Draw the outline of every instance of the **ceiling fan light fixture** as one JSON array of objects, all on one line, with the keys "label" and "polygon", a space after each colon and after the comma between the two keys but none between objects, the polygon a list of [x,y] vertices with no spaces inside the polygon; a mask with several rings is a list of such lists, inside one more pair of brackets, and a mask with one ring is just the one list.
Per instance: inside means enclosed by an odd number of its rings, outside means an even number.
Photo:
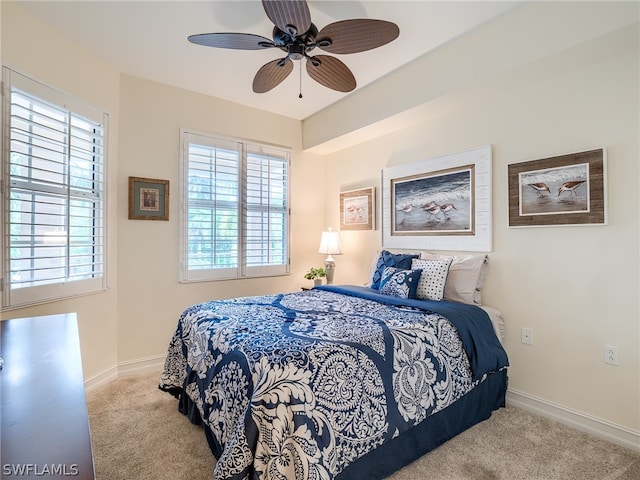
[{"label": "ceiling fan light fixture", "polygon": [[306,49],[305,46],[296,42],[292,45],[290,47],[288,51],[289,52],[288,57],[292,60],[300,60],[305,57],[306,53]]}]

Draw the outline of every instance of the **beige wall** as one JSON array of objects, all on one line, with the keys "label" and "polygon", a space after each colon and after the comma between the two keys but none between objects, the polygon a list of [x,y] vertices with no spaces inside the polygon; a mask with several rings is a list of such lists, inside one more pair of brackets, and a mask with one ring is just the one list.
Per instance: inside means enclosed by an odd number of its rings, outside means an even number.
[{"label": "beige wall", "polygon": [[[493,250],[484,301],[504,312],[507,324],[506,347],[511,359],[510,387],[533,397],[639,432],[639,273],[639,215],[638,15],[606,15],[596,10],[583,17],[536,14],[563,26],[554,54],[519,49],[515,42],[525,19],[518,13],[514,24],[506,17],[473,37],[494,46],[510,45],[505,53],[521,59],[507,68],[487,70],[480,58],[470,57],[480,74],[474,82],[472,70],[461,68],[466,52],[458,41],[426,58],[409,67],[419,80],[407,83],[404,70],[383,80],[399,88],[384,89],[384,103],[376,85],[300,124],[292,120],[121,74],[12,4],[2,3],[2,61],[11,67],[106,109],[110,113],[109,269],[111,289],[105,293],[3,313],[1,318],[78,311],[85,377],[92,378],[126,363],[163,356],[180,310],[196,301],[240,295],[295,290],[303,283],[302,272],[321,261],[315,251],[321,229],[339,224],[338,192],[348,188],[379,184],[380,169],[491,143],[493,147]],[[179,128],[187,128],[292,147],[292,275],[278,278],[187,284],[178,284]],[[506,164],[602,146],[608,149],[609,226],[509,229],[507,224]],[[127,220],[127,177],[131,175],[171,180],[171,219],[168,223]],[[379,231],[340,233],[345,254],[337,258],[336,282],[363,283],[381,237]],[[321,156],[301,151],[301,137],[317,144],[337,139]],[[602,349],[606,343],[620,348],[620,367],[604,365]],[[465,77],[446,87],[452,78],[434,76],[448,66]],[[520,328],[533,328],[534,344],[528,347],[520,343]],[[416,97],[416,90],[430,87],[437,90]],[[559,29],[536,28],[547,36]],[[387,111],[370,110],[377,104]],[[371,118],[381,120],[370,128]]]},{"label": "beige wall", "polygon": [[[78,312],[85,379],[115,374],[117,367],[164,355],[179,314],[185,307],[198,301],[236,296],[296,290],[306,282],[302,277],[310,265],[321,264],[322,257],[315,253],[324,224],[323,192],[324,166],[317,156],[300,150],[301,126],[298,121],[137,78],[122,75],[12,3],[2,3],[2,59],[7,66],[104,109],[110,114],[108,169],[110,185],[108,196],[108,272],[110,289],[104,293],[3,312],[2,320],[28,316]],[[182,284],[178,282],[179,215],[180,205],[179,170],[179,136],[180,128],[285,146],[293,149],[291,173],[292,270],[290,275],[275,278]],[[128,176],[169,179],[171,191],[170,222],[128,220]]]},{"label": "beige wall", "polygon": [[108,249],[107,263],[109,278],[109,290],[103,293],[26,308],[2,312],[1,320],[30,316],[77,312],[85,379],[112,369],[117,362],[117,324],[116,320],[118,295],[116,199],[117,195],[115,187],[118,175],[119,72],[99,60],[77,45],[70,43],[64,35],[50,28],[11,3],[1,2],[2,14],[2,58],[3,64],[50,86],[100,107],[109,114],[108,177],[112,186],[107,193],[108,216],[107,221]]},{"label": "beige wall", "polygon": [[[314,156],[300,152],[300,121],[290,119],[134,77],[123,75],[121,79],[121,115],[118,193],[119,300],[118,305],[119,334],[118,339],[118,358],[121,363],[164,354],[180,313],[188,306],[200,301],[266,293],[274,293],[299,289],[305,282],[302,277],[310,262],[321,262],[322,258],[313,252],[319,241],[324,216],[323,203],[316,200],[323,195],[323,163],[314,160]],[[292,213],[292,275],[270,278],[179,284],[179,243],[180,187],[179,138],[180,128],[289,147],[293,149],[291,193]],[[169,179],[171,192],[170,222],[127,220],[127,176]]]},{"label": "beige wall", "polygon": [[[324,157],[328,170],[326,191],[327,223],[336,223],[339,218],[338,193],[355,185],[379,185],[379,171],[387,166],[414,162],[491,143],[493,150],[493,245],[484,301],[504,313],[506,320],[506,347],[511,361],[509,389],[637,431],[640,427],[639,308],[639,198],[637,185],[639,177],[639,77],[638,22],[634,23],[505,73],[494,81],[460,87],[413,109],[410,122],[397,131],[389,119],[389,133]],[[605,226],[579,226],[509,229],[507,219],[507,187],[506,172],[507,164],[606,146],[608,154],[609,225]],[[340,238],[346,254],[337,260],[337,283],[361,283],[366,277],[375,251],[381,247],[380,230],[373,232],[343,231]],[[329,129],[345,117],[340,104],[321,113]],[[603,345],[619,346],[620,366],[606,365],[603,360]],[[520,343],[521,327],[533,329],[534,345]],[[388,95],[401,103],[414,92],[401,88]],[[423,59],[423,76],[429,76],[429,59]],[[358,100],[367,104],[366,94]]]}]

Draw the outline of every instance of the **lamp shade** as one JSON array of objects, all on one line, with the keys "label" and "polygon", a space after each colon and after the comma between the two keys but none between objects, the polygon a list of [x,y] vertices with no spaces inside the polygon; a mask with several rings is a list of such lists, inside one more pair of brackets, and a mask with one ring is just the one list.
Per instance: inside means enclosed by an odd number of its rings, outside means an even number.
[{"label": "lamp shade", "polygon": [[334,232],[330,227],[327,231],[322,232],[321,240],[319,248],[317,253],[328,255],[339,255],[342,253],[340,247],[338,232]]}]

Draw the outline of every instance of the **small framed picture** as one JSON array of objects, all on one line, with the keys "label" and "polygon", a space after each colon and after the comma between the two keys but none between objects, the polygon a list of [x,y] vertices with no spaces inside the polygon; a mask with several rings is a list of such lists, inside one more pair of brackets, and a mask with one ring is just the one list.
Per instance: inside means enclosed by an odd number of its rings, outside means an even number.
[{"label": "small framed picture", "polygon": [[606,182],[606,150],[602,148],[598,149],[512,164],[508,165],[509,211],[509,227],[555,226],[570,225],[605,225],[607,221]]},{"label": "small framed picture", "polygon": [[370,187],[368,188],[348,191],[340,193],[341,230],[371,230],[375,229],[375,188]]},{"label": "small framed picture", "polygon": [[169,220],[169,180],[163,180],[138,177],[129,177],[129,207],[128,218],[140,220]]}]

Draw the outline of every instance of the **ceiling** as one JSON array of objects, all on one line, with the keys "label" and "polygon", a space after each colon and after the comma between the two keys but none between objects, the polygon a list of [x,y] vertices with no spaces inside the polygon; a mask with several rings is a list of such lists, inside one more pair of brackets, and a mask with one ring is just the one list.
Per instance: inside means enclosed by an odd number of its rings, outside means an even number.
[{"label": "ceiling", "polygon": [[[262,65],[284,55],[277,49],[250,51],[221,49],[194,45],[187,41],[187,36],[195,33],[228,32],[252,33],[270,38],[273,25],[266,16],[260,1],[23,1],[18,4],[32,14],[113,65],[121,72],[186,89],[297,119],[303,119],[349,95],[325,88],[311,79],[303,68],[301,73],[297,61],[291,75],[269,93],[257,94],[252,91],[253,76]],[[312,20],[320,29],[333,21],[355,18],[374,18],[394,22],[399,26],[400,36],[393,42],[372,51],[338,56],[352,70],[357,81],[356,90],[511,9],[518,2],[496,1],[356,1],[308,0]]]}]

